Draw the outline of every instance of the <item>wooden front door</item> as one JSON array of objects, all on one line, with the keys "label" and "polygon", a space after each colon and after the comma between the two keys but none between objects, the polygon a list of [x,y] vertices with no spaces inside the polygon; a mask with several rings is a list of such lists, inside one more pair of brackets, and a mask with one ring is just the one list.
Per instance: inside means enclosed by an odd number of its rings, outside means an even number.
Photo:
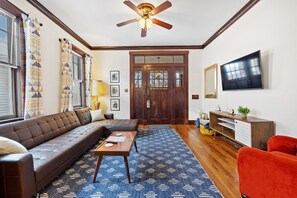
[{"label": "wooden front door", "polygon": [[[135,118],[140,120],[140,123],[147,124],[188,124],[188,108],[187,63],[187,53],[183,52],[176,52],[172,54],[163,54],[157,57],[158,62],[153,62],[152,54],[149,54],[150,58],[150,63],[146,65],[145,58],[143,58],[143,62],[135,62],[135,59],[139,61],[140,57],[145,57],[139,52],[130,52],[131,67],[130,76],[131,81],[130,85],[131,89],[131,100],[130,104],[131,114],[131,118]],[[170,57],[174,57],[175,53],[177,53],[176,58],[179,62],[170,61]],[[161,58],[166,60],[160,63]],[[147,55],[148,52],[142,52]],[[149,52],[153,54],[157,52]],[[182,60],[181,64],[180,58]],[[169,59],[170,65],[168,62]]]}]

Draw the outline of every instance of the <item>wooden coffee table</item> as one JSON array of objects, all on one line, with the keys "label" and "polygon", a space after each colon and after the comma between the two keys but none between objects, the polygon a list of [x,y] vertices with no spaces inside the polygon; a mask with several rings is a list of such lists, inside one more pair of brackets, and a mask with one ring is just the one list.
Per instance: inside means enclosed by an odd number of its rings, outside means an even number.
[{"label": "wooden coffee table", "polygon": [[123,156],[124,158],[127,176],[128,178],[128,182],[131,183],[129,171],[128,160],[127,156],[129,156],[132,145],[134,144],[137,154],[138,152],[135,138],[138,132],[134,131],[116,131],[111,134],[111,136],[115,136],[115,134],[120,133],[124,136],[126,137],[124,141],[125,142],[119,142],[110,147],[106,147],[105,145],[107,142],[105,141],[99,146],[94,150],[94,155],[99,157],[98,158],[94,174],[93,183],[97,182],[96,181],[97,174],[99,170],[101,162],[102,162],[103,156]]}]

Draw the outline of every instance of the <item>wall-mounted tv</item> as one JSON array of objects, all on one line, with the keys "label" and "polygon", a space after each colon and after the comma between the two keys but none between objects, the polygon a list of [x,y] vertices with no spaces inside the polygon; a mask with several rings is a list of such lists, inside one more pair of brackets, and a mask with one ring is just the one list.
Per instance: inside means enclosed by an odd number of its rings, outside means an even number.
[{"label": "wall-mounted tv", "polygon": [[260,50],[255,52],[235,60],[227,63],[220,66],[221,74],[222,86],[223,90],[227,90],[250,89],[259,89],[263,88],[262,79],[262,78],[261,55]]}]

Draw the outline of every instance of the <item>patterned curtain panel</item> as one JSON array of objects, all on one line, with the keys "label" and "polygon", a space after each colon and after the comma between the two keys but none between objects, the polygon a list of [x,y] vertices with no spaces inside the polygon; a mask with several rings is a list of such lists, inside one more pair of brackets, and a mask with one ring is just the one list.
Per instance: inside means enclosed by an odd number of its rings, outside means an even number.
[{"label": "patterned curtain panel", "polygon": [[43,114],[43,100],[42,95],[43,91],[42,82],[42,68],[41,64],[40,43],[40,24],[36,18],[30,19],[32,18],[28,17],[23,21],[24,27],[25,36],[26,56],[26,70],[25,85],[26,89],[25,96],[25,101],[24,118],[27,119],[42,116]]},{"label": "patterned curtain panel", "polygon": [[86,55],[85,60],[85,91],[86,91],[85,95],[86,99],[86,103],[87,107],[91,107],[91,69],[92,61],[92,57],[88,55]]},{"label": "patterned curtain panel", "polygon": [[71,56],[72,47],[70,41],[67,39],[61,39],[61,70],[60,75],[61,73],[60,80],[60,87],[61,85],[60,92],[60,112],[65,112],[73,110],[73,109],[72,96],[73,98],[72,91],[73,82],[72,75],[72,54]]}]

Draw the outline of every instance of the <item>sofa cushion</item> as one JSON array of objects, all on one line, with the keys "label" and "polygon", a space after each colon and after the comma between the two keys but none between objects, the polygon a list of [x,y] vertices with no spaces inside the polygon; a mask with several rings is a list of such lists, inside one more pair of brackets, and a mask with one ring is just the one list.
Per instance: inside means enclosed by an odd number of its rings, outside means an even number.
[{"label": "sofa cushion", "polygon": [[60,171],[64,170],[63,165],[68,163],[73,159],[80,156],[85,150],[82,148],[85,146],[89,147],[96,143],[103,135],[103,127],[97,124],[91,123],[89,125],[83,126],[78,127],[60,136],[48,141],[33,148],[29,150],[33,157],[33,161],[34,165],[36,181],[37,183],[41,182],[54,173],[60,170]]},{"label": "sofa cushion", "polygon": [[92,122],[97,121],[105,120],[105,117],[103,111],[100,109],[96,110],[90,110],[91,118],[92,118]]},{"label": "sofa cushion", "polygon": [[81,125],[85,125],[91,122],[91,117],[90,110],[92,109],[88,108],[82,108],[84,109],[79,109],[75,110],[75,112],[81,124]]},{"label": "sofa cushion", "polygon": [[110,120],[112,119],[108,119],[106,120],[99,121],[97,122],[93,122],[104,126],[108,131],[137,131],[138,129],[138,120],[136,119],[118,119]]},{"label": "sofa cushion", "polygon": [[75,113],[76,112],[67,112],[50,115],[32,119],[16,122],[0,125],[0,136],[6,137],[10,139],[14,140],[20,143],[28,149],[32,148],[40,144],[58,136],[67,132],[81,125]]},{"label": "sofa cushion", "polygon": [[0,135],[0,155],[6,154],[19,153],[26,153],[28,152],[26,148],[24,146],[17,142],[8,138],[2,137]]}]

